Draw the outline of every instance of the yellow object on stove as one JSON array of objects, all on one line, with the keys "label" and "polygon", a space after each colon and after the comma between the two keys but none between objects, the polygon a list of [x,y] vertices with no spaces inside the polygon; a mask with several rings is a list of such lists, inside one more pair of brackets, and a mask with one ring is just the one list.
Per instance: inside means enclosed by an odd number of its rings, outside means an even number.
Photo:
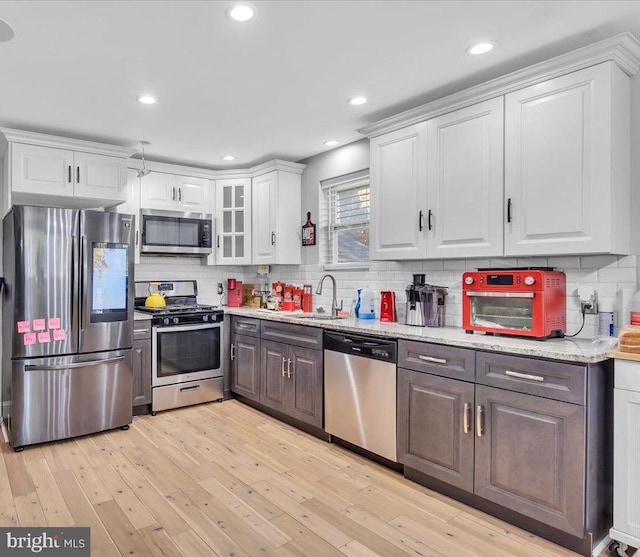
[{"label": "yellow object on stove", "polygon": [[145,307],[162,307],[166,306],[166,302],[164,297],[160,293],[156,291],[151,293],[145,300]]}]

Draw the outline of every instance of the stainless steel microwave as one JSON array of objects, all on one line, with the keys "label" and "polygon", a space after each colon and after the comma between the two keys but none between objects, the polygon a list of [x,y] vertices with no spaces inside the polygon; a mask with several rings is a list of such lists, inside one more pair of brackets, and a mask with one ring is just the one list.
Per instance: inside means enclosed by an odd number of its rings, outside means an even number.
[{"label": "stainless steel microwave", "polygon": [[213,220],[211,214],[197,213],[186,213],[180,212],[142,209],[140,213],[141,217],[141,254],[179,255],[191,255],[204,256],[212,253]]}]

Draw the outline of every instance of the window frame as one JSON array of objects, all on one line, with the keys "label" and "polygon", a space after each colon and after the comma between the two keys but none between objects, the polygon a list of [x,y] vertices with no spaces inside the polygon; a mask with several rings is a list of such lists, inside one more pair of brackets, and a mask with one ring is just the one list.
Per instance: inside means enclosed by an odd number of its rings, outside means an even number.
[{"label": "window frame", "polygon": [[[368,254],[366,260],[346,263],[335,262],[335,257],[331,251],[337,245],[334,241],[336,228],[345,230],[354,225],[336,225],[332,219],[330,203],[332,194],[343,191],[361,188],[366,185],[371,197],[369,169],[364,169],[355,172],[320,181],[320,263],[325,270],[344,270],[359,269],[368,270],[370,266],[370,259]],[[369,217],[364,223],[370,235],[370,210]]]}]

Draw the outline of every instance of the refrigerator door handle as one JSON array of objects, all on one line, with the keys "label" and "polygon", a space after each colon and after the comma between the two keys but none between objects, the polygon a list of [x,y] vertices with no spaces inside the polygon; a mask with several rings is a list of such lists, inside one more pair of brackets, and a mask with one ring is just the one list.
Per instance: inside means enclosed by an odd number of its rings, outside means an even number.
[{"label": "refrigerator door handle", "polygon": [[87,246],[87,237],[82,235],[80,256],[79,260],[82,266],[82,277],[79,277],[82,285],[81,294],[81,298],[79,306],[80,316],[80,329],[85,331],[87,324],[88,302],[88,290],[86,282],[87,277],[90,272],[89,263],[85,259],[88,253]]},{"label": "refrigerator door handle", "polygon": [[77,329],[79,317],[78,313],[79,309],[78,304],[80,274],[79,263],[79,252],[78,237],[73,234],[71,245],[71,314],[71,330],[73,331]]},{"label": "refrigerator door handle", "polygon": [[121,355],[116,357],[98,360],[93,360],[85,362],[79,362],[67,364],[55,365],[25,365],[25,371],[52,371],[86,367],[95,366],[103,364],[116,362],[124,360],[125,356]]}]

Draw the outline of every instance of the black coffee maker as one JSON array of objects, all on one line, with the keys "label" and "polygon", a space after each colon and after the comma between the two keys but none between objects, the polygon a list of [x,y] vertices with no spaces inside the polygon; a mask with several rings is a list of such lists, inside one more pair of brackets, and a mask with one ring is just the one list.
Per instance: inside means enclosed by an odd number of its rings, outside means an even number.
[{"label": "black coffee maker", "polygon": [[425,326],[424,318],[423,305],[421,297],[421,293],[422,289],[425,284],[425,274],[413,274],[413,281],[406,289],[406,301],[405,324],[415,326]]}]

